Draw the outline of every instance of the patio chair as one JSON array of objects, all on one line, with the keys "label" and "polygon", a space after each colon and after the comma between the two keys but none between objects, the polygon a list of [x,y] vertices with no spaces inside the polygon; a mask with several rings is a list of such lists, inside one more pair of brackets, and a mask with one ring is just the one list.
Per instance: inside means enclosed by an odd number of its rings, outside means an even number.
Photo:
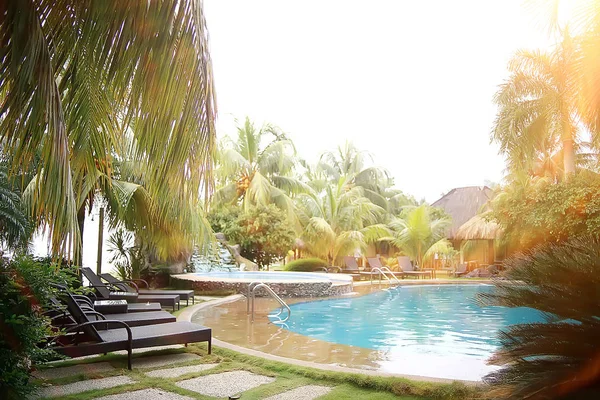
[{"label": "patio chair", "polygon": [[[188,306],[191,298],[194,305],[195,303],[194,294],[194,290],[153,290],[149,289],[148,282],[142,279],[138,279],[126,281],[121,281],[108,273],[104,273],[99,276],[110,284],[120,288],[125,291],[135,293],[142,295],[179,295],[181,300],[185,300]],[[140,288],[138,283],[143,283],[146,287],[146,289]]]},{"label": "patio chair", "polygon": [[455,277],[459,277],[468,273],[467,266],[469,265],[466,263],[460,263],[452,274]]},{"label": "patio chair", "polygon": [[[122,289],[117,288],[113,285],[103,283],[99,277],[88,267],[81,268],[82,273],[89,282],[90,286],[94,288],[99,297],[105,300],[118,300],[123,299],[128,302],[138,303],[157,302],[164,306],[172,306],[174,312],[176,308],[176,305],[178,309],[180,299],[179,295],[140,295],[136,293],[121,291]],[[110,289],[117,289],[116,291]]]},{"label": "patio chair", "polygon": [[[103,314],[96,311],[87,305],[79,303],[80,307],[88,317],[92,317],[96,320],[106,320],[108,319],[126,322],[130,327],[152,325],[166,323],[176,322],[176,317],[170,313],[165,311],[144,312],[142,313],[137,312],[127,313],[110,314],[108,318]],[[53,325],[62,328],[67,328],[76,325],[77,323],[68,312],[66,308],[60,308],[56,307],[52,310],[48,310],[54,312],[51,318]],[[61,303],[54,299],[59,306]]]},{"label": "patio chair", "polygon": [[[382,269],[384,267],[379,258],[375,257],[376,258],[367,258],[367,260],[372,270],[374,268],[378,268]],[[392,271],[393,276],[401,276],[404,274],[401,272]],[[378,275],[378,272],[374,273]]]},{"label": "patio chair", "polygon": [[415,276],[419,278],[429,275],[431,278],[432,274],[430,271],[417,271],[414,267],[408,256],[399,256],[397,258],[399,267],[402,271],[403,275],[411,276],[409,275]]},{"label": "patio chair", "polygon": [[349,256],[348,256],[343,257],[345,268],[341,268],[340,267],[339,272],[351,275],[354,278],[352,279],[356,278],[360,279],[361,277],[360,272],[361,272],[358,265],[355,257]]},{"label": "patio chair", "polygon": [[126,322],[117,320],[91,320],[70,293],[65,292],[63,300],[72,318],[78,324],[65,330],[63,334],[52,339],[48,344],[52,349],[61,354],[71,357],[76,357],[111,352],[121,350],[126,350],[128,354],[128,369],[132,370],[132,349],[137,348],[143,348],[179,344],[184,344],[208,341],[208,353],[211,354],[212,329],[190,322],[173,322],[154,325],[131,327]]}]

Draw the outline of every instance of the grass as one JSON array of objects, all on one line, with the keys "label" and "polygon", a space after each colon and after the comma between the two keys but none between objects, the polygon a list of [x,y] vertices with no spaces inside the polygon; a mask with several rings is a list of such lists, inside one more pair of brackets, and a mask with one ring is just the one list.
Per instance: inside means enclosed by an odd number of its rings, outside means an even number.
[{"label": "grass", "polygon": [[[91,374],[82,373],[77,375],[45,382],[55,384],[66,384],[85,379],[124,375],[130,376],[136,383],[109,389],[96,390],[68,396],[60,397],[69,400],[81,400],[147,388],[154,388],[172,392],[198,399],[209,398],[176,386],[177,381],[220,372],[243,370],[277,378],[273,383],[260,386],[244,393],[242,399],[260,399],[304,385],[321,385],[333,387],[332,391],[323,397],[322,400],[345,399],[368,399],[377,400],[398,399],[407,400],[412,399],[451,400],[480,398],[482,389],[456,382],[449,384],[410,381],[404,378],[380,377],[320,370],[302,367],[245,355],[227,349],[213,348],[213,355],[206,355],[206,344],[193,344],[186,348],[161,350],[146,353],[142,356],[169,354],[186,352],[201,355],[200,362],[194,361],[166,366],[159,368],[168,368],[203,363],[219,363],[218,367],[205,371],[192,373],[176,378],[151,378],[144,375],[143,370],[137,369],[130,371],[126,369],[126,356],[114,354],[79,361],[70,359],[54,366],[77,365],[105,361],[117,369],[108,372]],[[135,359],[143,355],[134,355]]]}]

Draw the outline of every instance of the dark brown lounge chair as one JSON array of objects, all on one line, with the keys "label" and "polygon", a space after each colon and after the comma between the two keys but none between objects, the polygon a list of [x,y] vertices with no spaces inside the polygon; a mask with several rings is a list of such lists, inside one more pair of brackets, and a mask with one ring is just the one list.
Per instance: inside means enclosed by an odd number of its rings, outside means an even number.
[{"label": "dark brown lounge chair", "polygon": [[[125,291],[142,295],[179,295],[181,300],[185,300],[188,306],[190,298],[195,305],[194,290],[153,290],[149,289],[148,282],[142,279],[138,279],[127,281],[122,281],[107,273],[104,273],[99,276],[110,284],[120,288]],[[140,283],[143,283],[146,287],[146,289],[140,287]]]},{"label": "dark brown lounge chair", "polygon": [[90,287],[94,288],[99,297],[106,300],[116,300],[123,299],[128,302],[137,303],[157,302],[164,306],[171,306],[175,312],[176,306],[179,309],[180,296],[176,295],[140,295],[137,293],[122,291],[113,291],[114,285],[107,284],[103,283],[99,277],[89,268],[85,267],[80,269],[90,284]]},{"label": "dark brown lounge chair", "polygon": [[433,277],[432,271],[417,271],[412,264],[409,257],[404,256],[397,257],[399,267],[402,271],[403,275],[413,275],[418,277],[416,278],[425,278],[426,276]]},{"label": "dark brown lounge chair", "polygon": [[[160,303],[126,303],[126,313],[143,312],[154,312],[162,310]],[[123,313],[119,311],[116,312],[111,310],[111,307],[99,307],[95,300],[87,297],[87,296],[72,294],[79,304],[86,304],[93,309],[104,314],[108,314]],[[110,300],[104,300],[107,301],[112,301]]]},{"label": "dark brown lounge chair", "polygon": [[[91,320],[69,293],[65,293],[64,300],[71,317],[79,324],[65,330],[65,335],[58,336],[48,343],[58,353],[72,357],[77,357],[123,350],[128,351],[128,370],[132,368],[132,349],[178,344],[196,343],[204,341],[208,342],[208,353],[211,354],[211,329],[189,322],[176,322],[145,326],[131,327],[124,321],[112,320]],[[107,329],[110,325],[114,329]]]},{"label": "dark brown lounge chair", "polygon": [[461,263],[457,266],[456,270],[453,271],[452,274],[455,277],[460,277],[460,276],[468,274],[468,272],[467,268],[468,264],[466,263]]},{"label": "dark brown lounge chair", "polygon": [[340,268],[339,272],[351,275],[354,279],[359,279],[361,278],[359,266],[358,265],[355,257],[349,256],[345,256],[344,258],[345,268]]}]

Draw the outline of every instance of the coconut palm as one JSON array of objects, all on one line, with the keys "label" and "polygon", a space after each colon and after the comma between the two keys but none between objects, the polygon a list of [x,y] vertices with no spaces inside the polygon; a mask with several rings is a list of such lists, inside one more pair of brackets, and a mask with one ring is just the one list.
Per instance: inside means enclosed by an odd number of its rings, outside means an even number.
[{"label": "coconut palm", "polygon": [[[160,199],[152,213],[166,224],[172,204],[196,203],[202,192],[210,187],[210,166],[214,149],[214,106],[212,72],[207,47],[207,35],[201,2],[197,0],[130,2],[111,1],[93,2],[69,0],[24,0],[0,4],[0,140],[20,165],[28,165],[36,154],[40,154],[40,162],[30,188],[29,206],[38,225],[46,225],[50,228],[54,252],[66,254],[81,241],[76,217],[94,196],[100,176],[111,177],[122,137],[130,135],[135,143],[136,159],[144,168],[144,186],[153,199]],[[176,219],[172,221],[176,226],[182,220]]]},{"label": "coconut palm", "polygon": [[238,136],[236,141],[227,140],[222,144],[222,148],[219,152],[217,176],[222,186],[216,190],[213,196],[214,205],[240,202],[246,208],[255,205],[265,205],[273,203],[293,215],[294,204],[290,196],[311,189],[294,176],[294,168],[296,164],[294,144],[286,136],[273,126],[268,124],[258,128],[247,117],[242,125],[238,126]]},{"label": "coconut palm", "polygon": [[[363,188],[364,195],[374,203],[387,210],[395,204],[400,197],[393,199],[395,195],[402,194],[390,189],[393,185],[393,180],[388,171],[382,168],[367,165],[373,163],[373,156],[368,152],[359,150],[353,143],[347,141],[344,145],[337,147],[335,151],[329,151],[322,154],[314,170],[328,176],[331,182],[338,182],[343,177],[349,186],[359,186]],[[389,203],[390,199],[392,202],[391,206]]]},{"label": "coconut palm", "polygon": [[562,244],[546,244],[506,260],[505,280],[497,280],[495,292],[481,296],[484,304],[512,307],[529,307],[542,311],[547,318],[546,322],[513,325],[500,333],[501,345],[489,362],[502,367],[498,370],[487,375],[483,380],[492,387],[488,399],[591,399],[600,397],[600,378],[597,367],[598,363],[600,326],[597,309],[600,301],[600,277],[596,271],[600,261],[600,240],[596,237],[572,238]]},{"label": "coconut palm", "polygon": [[309,253],[334,264],[343,256],[354,253],[358,249],[365,250],[369,244],[390,235],[390,231],[384,224],[378,223],[385,211],[365,197],[363,188],[356,186],[350,188],[346,178],[341,177],[336,184],[328,185],[323,193],[318,194],[314,192],[298,195],[298,215],[304,227],[302,238]]},{"label": "coconut palm", "polygon": [[418,266],[423,267],[434,257],[435,253],[447,253],[452,247],[451,243],[445,238],[446,230],[451,224],[451,218],[444,214],[439,210],[425,204],[418,206],[408,206],[404,208],[398,218],[393,219],[389,224],[393,232],[393,237],[390,242],[413,260]]},{"label": "coconut palm", "polygon": [[31,227],[22,207],[20,195],[8,178],[6,165],[2,162],[0,165],[0,245],[4,245],[10,249],[22,248],[26,246],[30,238],[31,232]]},{"label": "coconut palm", "polygon": [[507,155],[512,169],[539,169],[539,160],[551,161],[558,152],[562,152],[562,170],[565,175],[575,172],[576,166],[576,155],[578,147],[578,123],[580,119],[578,104],[579,89],[573,67],[576,55],[575,46],[567,30],[561,42],[552,53],[545,53],[538,51],[519,51],[509,63],[510,77],[500,88],[494,98],[499,108],[492,135],[492,139],[500,144],[501,151]]}]

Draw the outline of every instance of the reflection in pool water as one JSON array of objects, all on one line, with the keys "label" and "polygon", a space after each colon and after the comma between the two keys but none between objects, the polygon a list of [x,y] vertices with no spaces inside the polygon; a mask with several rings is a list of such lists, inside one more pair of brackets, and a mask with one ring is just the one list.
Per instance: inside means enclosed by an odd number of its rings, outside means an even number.
[{"label": "reflection in pool water", "polygon": [[[360,297],[331,299],[291,304],[292,314],[286,329],[258,322],[250,324],[245,317],[245,300],[199,313],[198,321],[214,328],[214,335],[223,340],[274,354],[306,360],[381,370],[386,372],[456,379],[477,380],[496,367],[486,365],[485,361],[498,346],[497,334],[499,330],[516,323],[543,321],[541,313],[530,309],[509,309],[501,307],[481,307],[476,304],[476,294],[493,290],[489,285],[458,285],[432,286],[414,286],[377,292]],[[262,303],[262,319],[275,307],[275,302],[264,299]]]}]

